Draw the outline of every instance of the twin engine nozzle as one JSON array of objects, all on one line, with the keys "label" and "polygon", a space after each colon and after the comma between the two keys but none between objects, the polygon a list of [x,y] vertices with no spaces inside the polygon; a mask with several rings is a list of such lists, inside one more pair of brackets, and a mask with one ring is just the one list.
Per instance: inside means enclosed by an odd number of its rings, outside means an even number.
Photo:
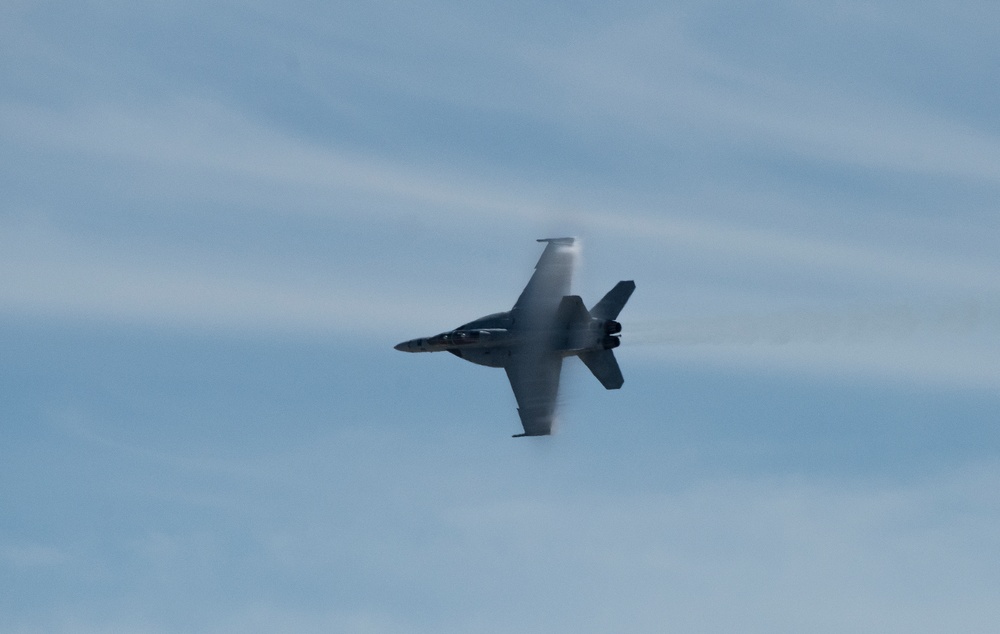
[{"label": "twin engine nozzle", "polygon": [[602,340],[602,347],[606,350],[617,348],[621,342],[619,337],[614,336],[622,331],[622,327],[619,322],[612,320],[607,320],[604,324],[605,335]]}]

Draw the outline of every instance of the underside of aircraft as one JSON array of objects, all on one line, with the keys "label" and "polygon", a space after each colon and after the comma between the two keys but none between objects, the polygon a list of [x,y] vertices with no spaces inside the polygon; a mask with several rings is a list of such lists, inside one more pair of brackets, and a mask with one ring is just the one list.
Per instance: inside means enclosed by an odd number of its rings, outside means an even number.
[{"label": "underside of aircraft", "polygon": [[569,294],[578,248],[575,238],[540,239],[546,246],[527,285],[510,311],[491,314],[435,336],[410,340],[394,346],[397,350],[412,352],[446,351],[473,363],[505,369],[513,391],[524,432],[513,437],[549,435],[552,431],[563,359],[573,356],[579,357],[606,389],[619,389],[625,382],[612,349],[620,345],[621,324],[615,320],[635,289],[634,281],[621,281],[588,311],[580,296]]}]

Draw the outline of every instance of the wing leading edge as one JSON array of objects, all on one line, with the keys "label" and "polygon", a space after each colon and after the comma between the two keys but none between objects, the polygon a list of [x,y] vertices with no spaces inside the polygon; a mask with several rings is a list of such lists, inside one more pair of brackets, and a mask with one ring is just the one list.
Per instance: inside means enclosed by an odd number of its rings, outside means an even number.
[{"label": "wing leading edge", "polygon": [[556,352],[551,331],[563,298],[569,294],[577,251],[573,237],[538,240],[547,244],[535,267],[535,271],[513,307],[523,338],[504,368],[506,372],[516,399],[524,433],[514,437],[550,435],[552,429],[562,364],[562,356]]},{"label": "wing leading edge", "polygon": [[523,310],[529,312],[555,310],[562,297],[569,294],[577,251],[573,237],[538,240],[547,243],[532,276],[514,305],[514,310]]}]

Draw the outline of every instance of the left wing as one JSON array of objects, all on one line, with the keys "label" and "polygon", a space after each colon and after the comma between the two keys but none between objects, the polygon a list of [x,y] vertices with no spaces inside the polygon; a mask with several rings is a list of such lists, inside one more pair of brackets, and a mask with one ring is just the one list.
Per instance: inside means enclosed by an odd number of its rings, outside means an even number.
[{"label": "left wing", "polygon": [[514,305],[514,310],[523,310],[528,313],[540,312],[545,313],[555,310],[563,296],[569,293],[577,250],[574,246],[574,237],[538,240],[547,243],[530,280]]},{"label": "left wing", "polygon": [[552,427],[563,357],[553,351],[524,350],[519,354],[514,354],[506,364],[505,369],[518,404],[518,412],[525,432],[513,437],[550,435]]}]

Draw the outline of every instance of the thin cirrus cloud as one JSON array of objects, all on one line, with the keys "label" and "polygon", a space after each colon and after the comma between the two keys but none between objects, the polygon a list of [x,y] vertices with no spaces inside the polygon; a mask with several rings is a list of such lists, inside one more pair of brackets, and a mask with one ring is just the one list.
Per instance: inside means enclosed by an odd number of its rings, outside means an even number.
[{"label": "thin cirrus cloud", "polygon": [[[626,623],[636,631],[991,631],[996,619],[996,464],[990,415],[1000,375],[995,200],[1000,159],[990,81],[995,9],[882,3],[676,3],[658,6],[485,9],[471,5],[404,7],[389,2],[354,6],[103,5],[57,12],[23,3],[7,14],[0,125],[5,175],[0,223],[0,314],[9,317],[4,361],[16,388],[3,393],[12,431],[3,463],[10,520],[0,535],[0,566],[8,573],[0,626],[14,631],[340,631],[610,631]],[[620,393],[598,392],[580,364],[567,365],[564,433],[542,445],[507,440],[516,405],[501,373],[480,372],[447,356],[419,359],[392,352],[390,344],[510,306],[551,231],[582,236],[585,260],[576,287],[588,304],[618,279],[636,278],[620,357],[628,384]]]},{"label": "thin cirrus cloud", "polygon": [[[459,168],[424,168],[371,156],[367,157],[300,141],[210,103],[186,101],[151,116],[99,108],[67,114],[26,109],[7,109],[2,119],[11,138],[38,148],[57,148],[96,157],[117,157],[190,171],[209,170],[239,179],[262,180],[288,188],[303,187],[332,195],[345,191],[361,191],[380,199],[403,200],[415,204],[432,219],[453,220],[493,213],[519,224],[541,216],[566,219],[595,231],[610,232],[625,236],[675,239],[731,253],[746,252],[758,257],[776,257],[830,267],[855,268],[876,275],[908,276],[929,282],[954,283],[993,289],[991,269],[959,260],[919,263],[927,254],[898,255],[884,249],[845,245],[813,236],[794,237],[777,231],[704,222],[676,213],[666,217],[649,209],[644,213],[621,209],[594,209],[578,200],[556,201],[551,193],[531,186],[518,188],[465,175]],[[274,213],[295,213],[294,204],[277,209]],[[390,204],[380,213],[393,215],[397,207]],[[240,182],[230,186],[236,198]],[[862,129],[855,136],[868,136]]]},{"label": "thin cirrus cloud", "polygon": [[[200,101],[183,101],[155,113],[138,114],[102,108],[66,113],[8,107],[2,119],[10,137],[29,149],[54,148],[100,158],[120,158],[151,165],[168,179],[183,181],[186,173],[208,170],[231,180],[221,195],[240,199],[243,182],[267,181],[287,192],[303,188],[315,195],[336,196],[345,191],[360,192],[375,202],[363,212],[394,216],[395,204],[378,211],[377,201],[400,200],[420,209],[428,222],[469,224],[483,213],[525,226],[538,216],[571,219],[575,227],[616,240],[643,241],[651,245],[677,244],[762,266],[795,267],[807,267],[819,275],[900,282],[909,287],[940,292],[996,295],[998,276],[993,261],[968,260],[959,254],[916,252],[738,225],[610,208],[598,209],[566,201],[553,203],[551,195],[526,187],[513,196],[501,184],[370,157],[365,158],[295,139],[218,106]],[[104,253],[44,222],[25,232],[9,223],[5,230],[6,256],[22,274],[9,278],[4,291],[8,307],[32,307],[44,311],[67,309],[108,317],[120,310],[140,319],[159,315],[163,319],[279,322],[290,315],[311,315],[310,319],[290,319],[290,323],[318,325],[347,318],[326,298],[345,296],[324,287],[283,290],[191,266],[170,268],[174,259],[151,263],[135,255],[131,261],[115,260],[114,252]],[[356,314],[375,321],[390,301],[364,290],[351,294]],[[295,195],[274,213],[296,215]],[[364,271],[349,270],[359,288],[377,288],[364,282]],[[327,213],[352,214],[348,208]],[[85,276],[89,283],[75,283]]]},{"label": "thin cirrus cloud", "polygon": [[[710,179],[727,176],[716,168],[691,179],[700,186],[666,193],[654,182],[636,192],[601,176],[595,183],[552,167],[533,174],[485,173],[482,165],[463,165],[452,155],[420,163],[383,149],[363,149],[326,137],[309,139],[257,114],[248,92],[223,104],[179,83],[176,96],[153,107],[124,106],[94,92],[75,105],[45,108],[9,101],[0,111],[0,125],[15,151],[31,156],[56,154],[76,167],[91,161],[126,166],[129,176],[98,170],[104,186],[128,193],[135,209],[147,208],[156,196],[188,202],[201,198],[239,205],[253,199],[255,212],[296,221],[317,214],[375,226],[419,215],[424,238],[442,226],[460,236],[485,221],[514,234],[534,236],[551,226],[600,237],[609,253],[640,243],[646,253],[684,251],[720,277],[750,271],[790,290],[747,288],[757,307],[796,302],[795,280],[805,280],[839,298],[854,287],[856,303],[891,288],[890,302],[913,300],[924,315],[928,301],[975,302],[990,309],[999,293],[997,260],[936,241],[928,228],[909,222],[904,208],[885,209],[898,219],[891,245],[853,231],[783,227],[767,218],[729,217],[720,207],[740,208],[749,199],[732,182],[715,188]],[[298,87],[334,106],[344,97],[324,88],[330,67],[382,89],[389,100],[429,100],[482,115],[504,113],[544,122],[597,146],[610,136],[651,139],[658,153],[675,141],[717,161],[733,146],[758,157],[779,155],[819,165],[837,164],[870,174],[937,179],[942,201],[969,182],[988,189],[997,185],[1000,144],[984,122],[908,100],[902,93],[845,83],[828,69],[813,78],[738,58],[706,30],[669,11],[629,12],[606,22],[578,20],[549,39],[476,27],[475,17],[457,13],[444,20],[390,18],[388,32],[364,45],[317,21],[293,50]],[[16,218],[1,225],[9,276],[0,289],[5,310],[151,322],[340,331],[355,318],[384,325],[398,320],[398,305],[429,329],[448,313],[441,297],[420,296],[420,283],[401,273],[397,280],[373,279],[364,265],[330,267],[328,280],[296,279],[295,264],[192,257],[163,238],[152,254],[111,246],[62,226],[75,211],[75,205],[26,207],[27,229]],[[843,21],[862,31],[886,16],[843,7],[838,11],[785,7],[808,24]],[[774,200],[771,212],[779,218],[804,202],[817,217],[828,210],[801,196]],[[910,43],[932,42],[934,32],[925,21],[910,19],[902,27]],[[722,287],[711,290],[724,317],[743,297]],[[639,318],[662,324],[666,305],[653,298]],[[395,64],[406,48],[435,41],[421,59]],[[666,256],[650,255],[642,262],[655,272],[671,270]],[[483,67],[482,79],[466,83],[468,66]],[[865,210],[843,209],[842,218],[862,220]],[[993,365],[973,364],[988,381]],[[278,20],[289,29],[301,21],[295,17]],[[935,332],[930,335],[947,353],[949,346]],[[256,22],[244,19],[241,28],[253,33]],[[557,11],[540,17],[560,23]],[[445,53],[466,50],[475,54],[455,57]],[[216,15],[206,29],[221,28]],[[385,251],[388,259],[410,257]],[[30,219],[37,212],[52,222]],[[113,212],[129,216],[125,205]]]},{"label": "thin cirrus cloud", "polygon": [[50,316],[115,323],[135,323],[189,328],[230,329],[249,332],[273,330],[295,332],[347,334],[356,331],[359,320],[375,329],[398,325],[400,310],[410,316],[414,324],[430,327],[435,314],[445,307],[438,301],[435,312],[418,296],[401,287],[370,289],[366,280],[347,277],[321,282],[299,279],[290,271],[235,261],[221,266],[216,262],[193,262],[183,253],[140,254],[126,247],[113,250],[70,236],[48,224],[0,226],[0,265],[10,273],[0,280],[0,308],[13,314]]}]

